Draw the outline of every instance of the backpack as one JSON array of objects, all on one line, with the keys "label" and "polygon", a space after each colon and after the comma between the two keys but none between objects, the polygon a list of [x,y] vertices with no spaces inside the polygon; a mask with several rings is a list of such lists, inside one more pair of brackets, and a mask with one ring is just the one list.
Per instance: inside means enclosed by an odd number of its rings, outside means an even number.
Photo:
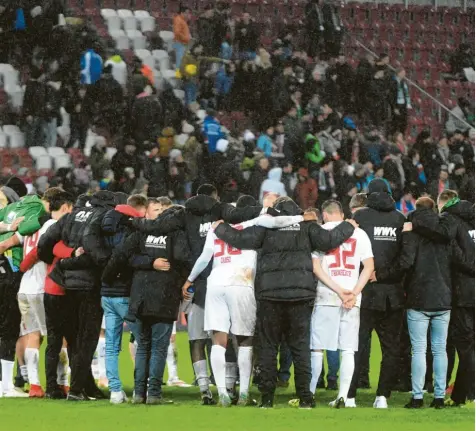
[{"label": "backpack", "polygon": [[16,16],[14,25],[14,29],[17,31],[22,31],[26,29],[26,24],[24,14],[24,12],[22,8],[18,8],[16,11]]}]

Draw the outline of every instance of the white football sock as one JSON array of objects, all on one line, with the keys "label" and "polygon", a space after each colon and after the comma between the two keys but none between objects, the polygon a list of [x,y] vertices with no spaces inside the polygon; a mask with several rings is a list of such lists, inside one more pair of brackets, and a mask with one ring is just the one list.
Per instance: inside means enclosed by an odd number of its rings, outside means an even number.
[{"label": "white football sock", "polygon": [[105,338],[100,337],[98,343],[97,347],[98,361],[98,368],[99,378],[106,378],[106,342]]},{"label": "white football sock", "polygon": [[319,377],[322,371],[323,363],[323,352],[321,351],[319,352],[311,351],[311,362],[312,376],[310,386],[310,392],[314,395],[316,390]]},{"label": "white football sock", "polygon": [[28,372],[27,367],[26,365],[22,365],[21,367],[20,365],[20,371],[21,375],[25,382],[28,382]]},{"label": "white football sock", "polygon": [[135,364],[135,360],[137,349],[137,343],[135,340],[134,343],[129,343],[129,348],[132,360]]},{"label": "white football sock", "polygon": [[26,366],[27,366],[29,382],[31,385],[35,385],[40,386],[39,375],[39,350],[35,348],[26,348],[24,355]]},{"label": "white football sock", "polygon": [[355,366],[354,355],[354,351],[344,350],[341,354],[340,375],[338,399],[343,398],[346,402],[354,371]]},{"label": "white football sock", "polygon": [[238,375],[238,366],[236,362],[226,362],[225,381],[227,390],[233,391],[235,387],[236,382]]},{"label": "white football sock", "polygon": [[12,361],[5,360],[1,359],[2,374],[3,392],[5,393],[13,389],[14,388],[13,381],[13,376],[15,363]]},{"label": "white football sock", "polygon": [[194,363],[193,362],[193,366],[195,373],[197,381],[199,387],[201,392],[205,392],[209,390],[209,386],[210,382],[209,380],[208,373],[207,361],[205,360],[201,360]]},{"label": "white football sock", "polygon": [[60,386],[69,386],[68,377],[69,360],[67,348],[63,347],[61,350],[57,367],[57,384]]},{"label": "white football sock", "polygon": [[238,356],[238,365],[240,373],[240,394],[248,394],[251,376],[252,370],[252,364],[253,350],[251,346],[239,347]]},{"label": "white football sock", "polygon": [[178,378],[177,364],[175,354],[175,343],[170,342],[167,353],[167,357],[168,379],[171,380],[177,380]]},{"label": "white football sock", "polygon": [[226,350],[227,349],[219,345],[213,345],[211,349],[210,361],[215,379],[216,384],[219,395],[226,394],[226,373],[227,365],[225,357]]}]

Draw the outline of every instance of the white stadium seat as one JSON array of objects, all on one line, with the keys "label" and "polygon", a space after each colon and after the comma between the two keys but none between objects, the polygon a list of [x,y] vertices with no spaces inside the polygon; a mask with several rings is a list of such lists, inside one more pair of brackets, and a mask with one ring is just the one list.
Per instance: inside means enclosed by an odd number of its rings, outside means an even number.
[{"label": "white stadium seat", "polygon": [[164,70],[166,71],[161,71],[161,72],[163,76],[167,81],[174,89],[178,87],[177,79],[175,70]]},{"label": "white stadium seat", "polygon": [[65,154],[65,152],[63,148],[61,147],[51,147],[47,149],[47,153],[52,157],[60,156]]},{"label": "white stadium seat", "polygon": [[142,32],[151,32],[155,31],[155,18],[150,16],[149,16],[140,20],[140,27]]},{"label": "white stadium seat", "polygon": [[3,132],[7,134],[7,135],[11,135],[11,134],[20,132],[20,128],[18,126],[14,125],[4,125],[3,128]]},{"label": "white stadium seat", "polygon": [[107,17],[107,21],[108,31],[110,34],[114,31],[121,30],[122,20],[116,15],[112,16]]},{"label": "white stadium seat", "polygon": [[101,9],[101,16],[106,20],[109,18],[107,17],[116,16],[117,16],[117,14],[116,10],[112,9]]},{"label": "white stadium seat", "polygon": [[0,131],[0,148],[5,148],[7,147],[8,137],[5,133],[1,133]]},{"label": "white stadium seat", "polygon": [[142,20],[145,18],[150,17],[150,15],[148,11],[144,10],[135,10],[133,13],[137,20]]},{"label": "white stadium seat", "polygon": [[123,30],[116,30],[112,32],[110,32],[111,37],[115,40],[117,49],[122,50],[129,49],[130,44],[128,36],[125,34]]},{"label": "white stadium seat", "polygon": [[57,170],[61,168],[67,168],[71,167],[71,159],[69,155],[70,154],[62,154],[64,155],[55,156],[54,159],[54,164],[55,170]]},{"label": "white stadium seat", "polygon": [[146,47],[146,40],[145,36],[139,31],[137,30],[130,30],[126,32],[127,36],[131,42],[132,47],[134,50],[145,49]]},{"label": "white stadium seat", "polygon": [[10,148],[23,148],[25,145],[25,141],[24,134],[21,132],[16,132],[9,135],[10,146],[9,144]]},{"label": "white stadium seat", "polygon": [[154,50],[153,52],[153,56],[154,56],[161,71],[169,70],[170,68],[170,59],[168,54],[167,51],[163,50]]},{"label": "white stadium seat", "polygon": [[142,60],[147,58],[151,56],[152,56],[152,54],[149,50],[145,49],[139,49],[134,51],[135,55],[141,59]]},{"label": "white stadium seat", "polygon": [[52,162],[51,157],[47,155],[45,155],[38,157],[36,160],[36,169],[39,170],[48,170],[52,169]]},{"label": "white stadium seat", "polygon": [[135,30],[137,29],[137,25],[136,18],[133,16],[127,16],[123,18],[123,27],[126,32],[130,30]]},{"label": "white stadium seat", "polygon": [[173,32],[169,31],[160,31],[159,34],[160,38],[162,39],[164,43],[167,47],[167,51],[170,52],[171,52],[173,48],[173,44],[174,36]]},{"label": "white stadium seat", "polygon": [[117,11],[117,15],[121,18],[124,18],[130,16],[134,16],[131,10],[125,9],[120,9]]},{"label": "white stadium seat", "polygon": [[36,160],[37,159],[42,156],[47,156],[48,154],[45,148],[40,146],[33,146],[29,148],[29,153],[32,158]]}]

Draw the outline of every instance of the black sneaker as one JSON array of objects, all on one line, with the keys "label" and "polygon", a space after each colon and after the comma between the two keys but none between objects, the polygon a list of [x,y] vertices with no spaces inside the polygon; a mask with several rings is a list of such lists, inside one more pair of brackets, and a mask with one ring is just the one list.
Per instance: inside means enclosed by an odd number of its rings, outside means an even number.
[{"label": "black sneaker", "polygon": [[343,397],[338,398],[340,399],[335,400],[335,401],[330,403],[330,406],[333,408],[338,409],[345,408],[345,401]]},{"label": "black sneaker", "polygon": [[232,404],[233,405],[237,405],[239,399],[239,395],[236,391],[235,389],[227,389],[227,392],[231,400]]},{"label": "black sneaker", "polygon": [[84,401],[90,401],[90,399],[84,392],[78,393],[74,393],[71,391],[70,390],[66,399],[67,399],[67,401],[77,402]]},{"label": "black sneaker", "polygon": [[443,398],[436,398],[431,402],[430,407],[432,408],[439,409],[443,409],[446,407]]},{"label": "black sneaker", "polygon": [[337,380],[333,379],[328,379],[327,383],[327,387],[326,390],[338,390]]},{"label": "black sneaker", "polygon": [[419,409],[423,407],[423,399],[416,399],[412,398],[409,403],[404,406],[405,408],[410,409]]},{"label": "black sneaker", "polygon": [[85,394],[92,400],[104,400],[107,398],[104,394],[98,387],[95,387],[88,390],[85,390]]},{"label": "black sneaker", "polygon": [[217,404],[215,400],[214,401],[213,396],[210,390],[206,391],[201,393],[201,404],[204,405],[208,405],[208,406]]},{"label": "black sneaker", "polygon": [[57,400],[61,400],[66,399],[66,394],[61,389],[57,388],[51,391],[47,391],[45,394],[45,398],[50,399]]},{"label": "black sneaker", "polygon": [[278,378],[276,385],[277,387],[282,388],[288,388],[290,383],[288,382],[290,381],[279,380]]},{"label": "black sneaker", "polygon": [[173,404],[173,401],[172,400],[164,399],[164,398],[160,396],[158,397],[148,397],[146,401],[146,404],[149,405],[168,405]]},{"label": "black sneaker", "polygon": [[263,395],[259,407],[263,409],[269,409],[274,407],[274,400],[272,396]]},{"label": "black sneaker", "polygon": [[316,404],[314,399],[310,399],[308,400],[300,400],[299,405],[299,409],[307,410],[312,409],[316,407]]}]

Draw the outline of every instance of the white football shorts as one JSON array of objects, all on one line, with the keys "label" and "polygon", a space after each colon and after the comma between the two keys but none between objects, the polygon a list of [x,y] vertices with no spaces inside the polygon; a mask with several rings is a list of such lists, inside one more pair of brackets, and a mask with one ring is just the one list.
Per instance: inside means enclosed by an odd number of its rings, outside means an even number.
[{"label": "white football shorts", "polygon": [[42,336],[47,336],[44,302],[44,294],[20,294],[18,296],[19,309],[21,314],[21,319],[20,334],[23,336],[36,332],[40,332]]},{"label": "white football shorts", "polygon": [[342,350],[347,350],[358,351],[358,347],[360,320],[360,307],[354,307],[349,310],[342,307],[330,306],[323,306],[315,305],[311,320],[311,350],[327,350],[331,351]]},{"label": "white football shorts", "polygon": [[229,333],[240,336],[254,336],[256,321],[256,302],[253,288],[249,286],[215,286],[207,286],[207,291],[205,307],[205,330]]}]

